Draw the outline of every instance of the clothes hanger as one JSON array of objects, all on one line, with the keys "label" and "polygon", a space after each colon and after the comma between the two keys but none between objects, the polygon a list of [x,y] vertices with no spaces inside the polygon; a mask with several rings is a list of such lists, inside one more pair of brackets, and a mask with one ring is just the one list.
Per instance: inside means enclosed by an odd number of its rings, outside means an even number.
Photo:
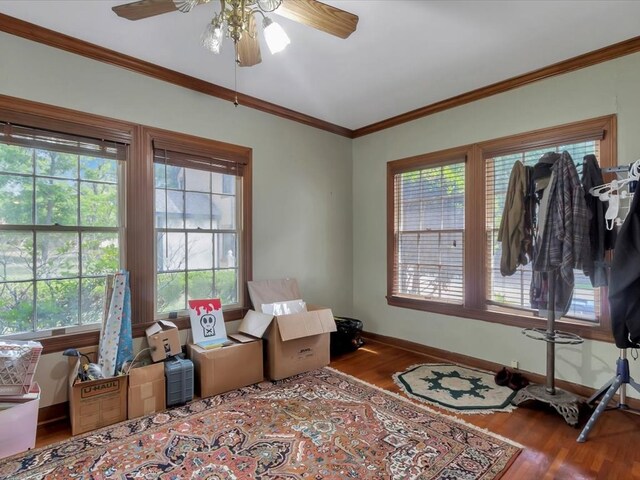
[{"label": "clothes hanger", "polygon": [[[632,165],[629,170],[628,177],[620,180],[614,180],[608,183],[594,187],[589,190],[590,194],[599,198],[600,200],[605,201],[609,199],[609,195],[617,192],[629,183],[640,180],[640,159],[637,159]],[[622,196],[622,198],[626,198],[626,196]]]},{"label": "clothes hanger", "polygon": [[620,205],[620,199],[626,199],[634,194],[622,189],[632,182],[640,180],[640,158],[631,165],[627,178],[619,180],[614,180],[608,183],[594,187],[589,190],[590,194],[596,197],[603,202],[608,201],[609,205],[605,215],[606,228],[611,231],[615,225],[621,226],[622,221],[618,216]]}]

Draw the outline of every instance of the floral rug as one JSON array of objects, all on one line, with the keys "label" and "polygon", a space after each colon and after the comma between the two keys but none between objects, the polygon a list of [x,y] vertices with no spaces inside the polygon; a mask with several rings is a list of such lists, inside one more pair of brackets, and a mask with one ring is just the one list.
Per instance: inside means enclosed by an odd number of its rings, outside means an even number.
[{"label": "floral rug", "polygon": [[510,388],[496,385],[493,373],[452,364],[432,363],[434,364],[421,364],[412,366],[403,372],[394,374],[393,379],[407,396],[454,412],[473,414],[482,413],[505,412],[512,411],[515,407],[510,403],[517,393]]},{"label": "floral rug", "polygon": [[0,478],[23,479],[108,479],[246,479],[283,480],[306,479],[491,479],[499,477],[521,451],[518,445],[455,419],[440,414],[395,395],[329,368],[324,368],[272,383],[267,382],[191,403],[185,406],[112,426],[50,446],[7,459],[0,464]]}]

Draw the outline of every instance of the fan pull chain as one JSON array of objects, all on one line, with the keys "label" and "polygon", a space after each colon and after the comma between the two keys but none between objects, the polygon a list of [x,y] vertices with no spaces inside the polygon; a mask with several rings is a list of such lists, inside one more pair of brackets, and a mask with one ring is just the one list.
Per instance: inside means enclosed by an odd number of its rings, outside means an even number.
[{"label": "fan pull chain", "polygon": [[239,62],[238,50],[238,46],[236,41],[234,44],[235,50],[234,74],[234,106],[237,108],[239,104],[238,100],[237,87],[237,70]]}]

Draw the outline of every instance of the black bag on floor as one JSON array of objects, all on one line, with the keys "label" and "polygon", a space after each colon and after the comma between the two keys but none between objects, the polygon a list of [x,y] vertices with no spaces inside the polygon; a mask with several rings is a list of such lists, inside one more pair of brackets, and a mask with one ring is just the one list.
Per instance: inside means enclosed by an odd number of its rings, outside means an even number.
[{"label": "black bag on floor", "polygon": [[337,331],[331,333],[331,344],[330,342],[331,355],[337,355],[354,351],[364,345],[364,341],[361,336],[363,328],[363,324],[361,320],[345,317],[334,317],[337,329]]}]

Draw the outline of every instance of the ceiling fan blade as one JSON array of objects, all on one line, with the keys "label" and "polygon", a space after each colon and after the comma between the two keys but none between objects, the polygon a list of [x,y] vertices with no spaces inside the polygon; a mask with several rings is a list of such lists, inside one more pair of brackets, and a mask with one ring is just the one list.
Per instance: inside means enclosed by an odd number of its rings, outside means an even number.
[{"label": "ceiling fan blade", "polygon": [[172,12],[178,10],[173,0],[140,0],[135,2],[116,6],[111,9],[119,16],[131,20],[138,20],[166,13]]},{"label": "ceiling fan blade", "polygon": [[296,21],[325,32],[342,38],[346,38],[356,30],[357,25],[359,18],[358,16],[337,8],[320,2],[316,0],[283,0],[282,3],[275,12],[284,17]]},{"label": "ceiling fan blade", "polygon": [[253,66],[261,62],[261,56],[257,33],[257,25],[253,14],[249,16],[248,34],[245,32],[238,43],[237,48],[237,53],[239,61],[239,66],[244,67],[248,67]]}]

